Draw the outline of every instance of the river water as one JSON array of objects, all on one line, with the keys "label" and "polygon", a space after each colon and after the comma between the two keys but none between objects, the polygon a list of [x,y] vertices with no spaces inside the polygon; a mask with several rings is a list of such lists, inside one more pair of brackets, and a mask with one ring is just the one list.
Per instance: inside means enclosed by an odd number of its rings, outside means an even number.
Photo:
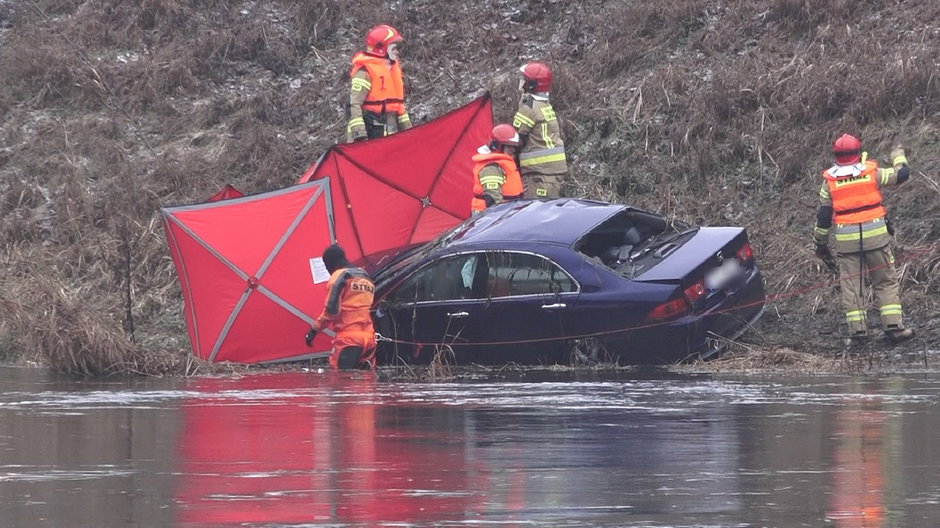
[{"label": "river water", "polygon": [[35,369],[0,368],[0,517],[2,526],[301,526],[310,527],[371,526],[680,527],[940,527],[940,373],[876,377],[732,378],[651,372],[610,375],[541,372],[513,379],[447,382],[383,381],[359,373],[295,372],[223,378],[73,381]]}]

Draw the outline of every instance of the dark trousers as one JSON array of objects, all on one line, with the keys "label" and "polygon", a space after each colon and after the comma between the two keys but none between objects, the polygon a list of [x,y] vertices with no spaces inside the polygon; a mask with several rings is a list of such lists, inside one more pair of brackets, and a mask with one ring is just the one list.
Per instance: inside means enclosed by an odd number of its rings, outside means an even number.
[{"label": "dark trousers", "polygon": [[395,119],[390,119],[388,114],[382,114],[366,111],[363,114],[367,135],[369,139],[373,139],[380,138],[393,133],[397,132],[397,116],[391,116]]},{"label": "dark trousers", "polygon": [[361,346],[351,346],[340,349],[337,364],[338,368],[343,370],[356,369],[359,365],[359,359],[363,349]]},{"label": "dark trousers", "polygon": [[337,359],[337,368],[342,370],[357,369],[370,369],[374,368],[375,358],[375,347],[366,350],[361,346],[348,346],[340,349]]}]

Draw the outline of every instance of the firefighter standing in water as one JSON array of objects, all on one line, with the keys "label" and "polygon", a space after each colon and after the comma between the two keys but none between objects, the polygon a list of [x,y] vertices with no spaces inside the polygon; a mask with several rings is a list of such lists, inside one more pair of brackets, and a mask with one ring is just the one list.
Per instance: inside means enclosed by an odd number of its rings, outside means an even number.
[{"label": "firefighter standing in water", "polygon": [[523,139],[519,154],[519,165],[525,190],[523,195],[527,199],[549,199],[559,197],[562,181],[567,172],[567,165],[564,145],[561,135],[559,123],[549,100],[549,92],[552,81],[552,70],[543,62],[530,62],[519,68],[521,97],[518,110],[513,118],[513,125]]},{"label": "firefighter standing in water", "polygon": [[347,142],[383,137],[411,127],[411,121],[404,104],[404,90],[402,74],[399,60],[398,43],[403,40],[401,34],[389,25],[377,25],[366,34],[366,50],[356,53],[352,60],[352,67],[350,71],[351,86],[348,110],[349,118],[347,129]]},{"label": "firefighter standing in water", "polygon": [[375,334],[370,312],[373,301],[374,285],[365,271],[359,268],[352,267],[346,258],[344,250],[337,244],[333,244],[325,250],[322,257],[324,265],[331,275],[327,284],[327,297],[323,312],[314,321],[305,339],[309,347],[317,333],[332,325],[336,333],[329,362],[333,368],[346,369],[365,367],[374,368],[374,362],[376,343]]},{"label": "firefighter standing in water", "polygon": [[520,138],[514,127],[508,124],[499,124],[492,129],[489,143],[480,147],[472,159],[475,164],[473,168],[474,179],[473,196],[471,204],[471,213],[478,213],[488,207],[502,202],[522,198],[523,186],[515,158],[516,151],[520,143]]},{"label": "firefighter standing in water", "polygon": [[863,289],[866,273],[870,280],[875,298],[879,306],[881,323],[886,336],[895,343],[915,336],[913,330],[904,326],[900,301],[898,277],[892,252],[889,245],[893,231],[888,223],[880,189],[884,186],[902,184],[911,177],[904,150],[896,146],[891,153],[892,168],[879,168],[877,161],[867,159],[867,153],[861,153],[861,142],[854,136],[843,134],[833,144],[835,165],[823,172],[823,182],[819,194],[820,200],[814,233],[817,257],[830,261],[833,257],[828,245],[830,230],[833,234],[839,273],[842,278],[841,295],[849,334],[846,340],[847,346],[865,341],[868,335],[865,300]]}]

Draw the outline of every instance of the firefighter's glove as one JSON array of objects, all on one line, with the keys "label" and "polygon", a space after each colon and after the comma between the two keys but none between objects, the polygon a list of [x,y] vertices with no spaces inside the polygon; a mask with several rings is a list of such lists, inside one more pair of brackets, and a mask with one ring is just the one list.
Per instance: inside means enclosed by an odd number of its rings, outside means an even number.
[{"label": "firefighter's glove", "polygon": [[308,347],[312,345],[312,341],[313,341],[317,334],[317,330],[311,327],[307,333],[305,337],[305,343]]},{"label": "firefighter's glove", "polygon": [[838,275],[838,268],[835,260],[827,244],[826,245],[816,244],[815,254],[817,258],[820,258],[833,275]]},{"label": "firefighter's glove", "polygon": [[496,203],[494,198],[491,195],[485,194],[483,196],[483,201],[485,202],[485,206],[488,208],[492,206]]}]

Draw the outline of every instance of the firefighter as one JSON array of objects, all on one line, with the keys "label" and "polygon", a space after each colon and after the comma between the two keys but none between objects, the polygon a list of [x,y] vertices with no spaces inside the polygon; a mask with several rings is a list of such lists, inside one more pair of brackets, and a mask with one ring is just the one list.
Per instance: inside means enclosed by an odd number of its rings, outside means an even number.
[{"label": "firefighter", "polygon": [[823,172],[823,182],[819,194],[820,200],[814,233],[816,256],[824,260],[833,258],[828,244],[831,231],[833,235],[838,271],[843,280],[841,284],[841,294],[848,330],[847,345],[863,342],[868,335],[863,286],[867,274],[880,310],[880,320],[886,336],[894,343],[914,337],[913,330],[904,326],[899,295],[899,283],[892,252],[889,245],[893,231],[887,220],[885,207],[882,202],[881,187],[902,184],[910,178],[910,172],[904,150],[896,146],[891,153],[892,168],[879,168],[877,161],[867,159],[867,153],[862,153],[860,141],[852,135],[844,134],[833,143],[835,165]]},{"label": "firefighter", "polygon": [[374,328],[370,313],[374,294],[374,285],[365,271],[359,268],[352,267],[346,258],[344,250],[337,243],[327,247],[322,256],[323,263],[330,275],[327,285],[327,296],[325,306],[320,316],[315,319],[305,339],[309,347],[317,333],[330,326],[334,327],[333,349],[329,357],[329,363],[335,369],[374,368],[374,362],[376,343]]},{"label": "firefighter", "polygon": [[502,202],[522,198],[523,186],[515,159],[515,155],[520,142],[520,138],[514,127],[508,124],[499,124],[492,129],[489,143],[480,147],[472,159],[475,163],[473,168],[474,178],[473,196],[471,207],[472,213],[478,213],[488,207]]},{"label": "firefighter", "polygon": [[411,121],[404,104],[404,89],[399,57],[398,43],[402,41],[402,36],[397,30],[387,25],[378,25],[369,30],[366,36],[366,49],[355,54],[351,61],[352,65],[350,72],[351,84],[348,112],[347,141],[350,142],[386,136],[411,127]]},{"label": "firefighter", "polygon": [[559,197],[562,181],[567,171],[567,165],[564,145],[561,135],[560,126],[549,100],[549,92],[552,81],[552,70],[543,62],[530,62],[519,68],[521,97],[519,107],[513,119],[513,124],[522,138],[519,156],[519,163],[526,199],[549,199]]}]

